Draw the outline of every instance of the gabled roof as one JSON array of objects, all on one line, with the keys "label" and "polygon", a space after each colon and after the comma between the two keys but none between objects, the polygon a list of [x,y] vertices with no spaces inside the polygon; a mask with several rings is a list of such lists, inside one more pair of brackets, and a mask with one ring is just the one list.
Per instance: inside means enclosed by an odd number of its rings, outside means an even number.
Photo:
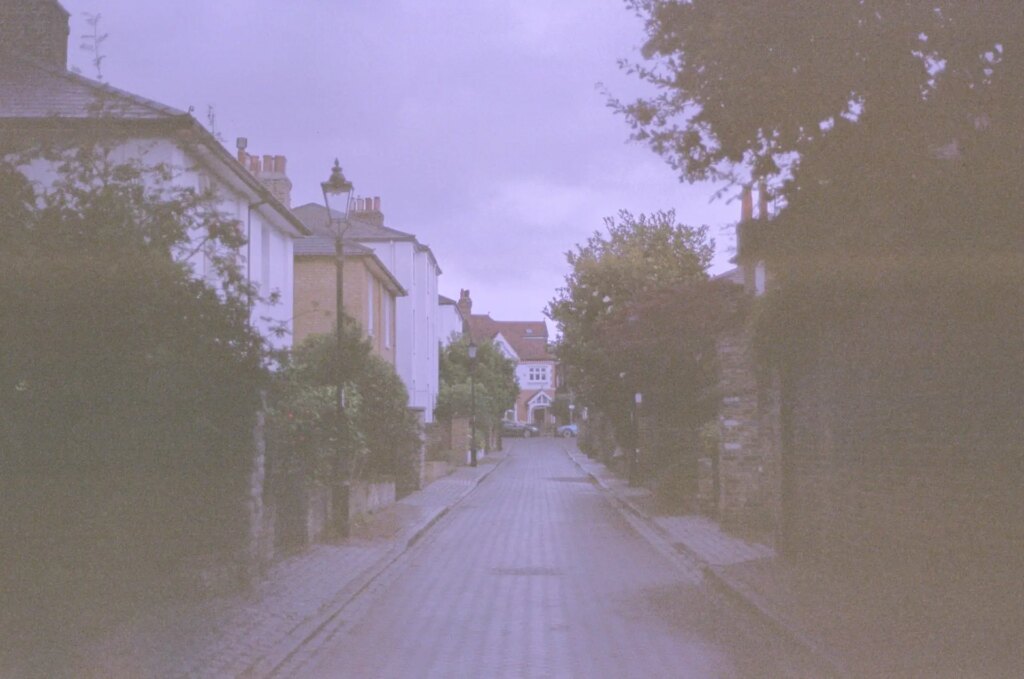
[{"label": "gabled roof", "polygon": [[40,119],[57,117],[68,119],[96,119],[104,116],[119,120],[169,120],[191,118],[187,113],[67,71],[5,53],[0,60],[0,119]]},{"label": "gabled roof", "polygon": [[138,133],[165,135],[193,151],[198,159],[210,166],[219,168],[239,190],[259,198],[260,209],[274,213],[276,227],[293,236],[308,234],[308,228],[245,168],[201,125],[190,114],[61,69],[2,52],[0,56],[0,134],[15,139],[38,130],[50,129],[69,136],[82,127],[105,126],[127,136]]},{"label": "gabled roof", "polygon": [[[346,259],[364,258],[369,260],[368,267],[382,280],[389,291],[399,297],[409,294],[397,279],[378,258],[372,249],[360,244],[346,241],[343,245],[343,252]],[[335,238],[327,236],[316,235],[294,239],[293,253],[295,257],[328,257],[333,258],[335,254]]]},{"label": "gabled roof", "polygon": [[554,402],[556,394],[555,390],[551,389],[540,389],[527,395],[524,400],[527,406],[531,405],[541,397],[542,395],[546,397],[549,403]]},{"label": "gabled roof", "polygon": [[[328,256],[333,257],[335,253],[335,237],[320,235],[314,235],[296,239],[294,243],[294,256]],[[370,248],[351,242],[345,242],[343,246],[344,256],[359,256],[374,253]]]},{"label": "gabled roof", "polygon": [[[374,224],[350,217],[348,221],[349,225],[345,233],[345,239],[358,241],[391,240],[416,241],[414,235],[384,226]],[[308,203],[293,209],[297,217],[315,234],[333,236],[336,223],[328,224],[325,206],[314,203]],[[331,220],[340,220],[344,218],[343,213],[331,209]]]},{"label": "gabled roof", "polygon": [[743,272],[741,268],[737,267],[711,277],[714,280],[726,281],[742,285],[744,283],[743,276]]},{"label": "gabled roof", "polygon": [[[441,270],[433,253],[429,247],[418,242],[417,238],[412,234],[361,219],[350,215],[344,236],[345,241],[372,242],[399,241],[412,243],[417,251],[426,253],[440,274]],[[296,215],[312,232],[323,235],[334,236],[334,231],[340,220],[344,219],[344,214],[331,208],[330,224],[324,206],[316,203],[307,203],[292,210]]]},{"label": "gabled roof", "polygon": [[451,298],[438,294],[438,301],[439,305],[444,306],[457,306],[457,302]]},{"label": "gabled roof", "polygon": [[497,347],[501,353],[505,353],[510,354],[506,357],[516,361],[522,360],[521,358],[512,346],[510,342],[504,338],[502,334],[499,332],[489,338]]},{"label": "gabled roof", "polygon": [[500,334],[504,340],[509,343],[521,360],[553,360],[554,356],[548,351],[547,343],[548,335],[545,321],[497,321],[491,318],[489,314],[484,315],[472,314],[469,321],[471,334],[475,340],[492,339]]}]

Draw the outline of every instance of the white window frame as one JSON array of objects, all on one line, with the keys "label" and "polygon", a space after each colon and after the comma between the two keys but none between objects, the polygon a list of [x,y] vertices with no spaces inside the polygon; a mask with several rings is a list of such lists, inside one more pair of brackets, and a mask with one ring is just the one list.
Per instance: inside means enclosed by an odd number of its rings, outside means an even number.
[{"label": "white window frame", "polygon": [[528,366],[528,381],[531,383],[544,383],[548,382],[549,376],[548,366],[540,366]]}]

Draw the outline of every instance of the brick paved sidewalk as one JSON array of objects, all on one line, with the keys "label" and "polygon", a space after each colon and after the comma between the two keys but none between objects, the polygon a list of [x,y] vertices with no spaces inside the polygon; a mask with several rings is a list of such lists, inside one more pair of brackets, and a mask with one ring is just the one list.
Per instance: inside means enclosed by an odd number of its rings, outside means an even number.
[{"label": "brick paved sidewalk", "polygon": [[340,544],[321,544],[272,566],[264,579],[247,593],[196,603],[183,603],[147,613],[122,626],[107,638],[78,651],[67,670],[67,677],[261,677],[269,674],[356,595],[499,464],[504,456],[499,453],[484,458],[477,468],[464,467],[353,526],[353,537]]},{"label": "brick paved sidewalk", "polygon": [[914,605],[897,591],[886,592],[884,580],[865,573],[830,573],[781,559],[770,547],[727,534],[711,519],[701,516],[657,516],[649,489],[628,487],[628,482],[578,451],[573,443],[566,443],[566,452],[597,484],[679,550],[697,561],[707,579],[721,590],[750,607],[775,626],[828,662],[839,676],[876,677],[1020,677],[1024,662],[1020,620],[1006,620],[1006,624],[993,626],[983,610],[962,599],[936,600]]}]

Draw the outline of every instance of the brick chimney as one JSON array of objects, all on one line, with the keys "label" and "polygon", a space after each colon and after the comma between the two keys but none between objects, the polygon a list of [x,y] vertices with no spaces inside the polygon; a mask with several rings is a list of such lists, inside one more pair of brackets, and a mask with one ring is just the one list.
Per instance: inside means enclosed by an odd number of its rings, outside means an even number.
[{"label": "brick chimney", "polygon": [[384,217],[381,208],[381,199],[379,196],[371,198],[355,198],[352,210],[352,217],[361,221],[373,224],[379,226],[383,226],[384,222]]},{"label": "brick chimney", "polygon": [[261,158],[257,155],[250,155],[246,150],[248,142],[246,138],[238,138],[236,143],[237,151],[237,160],[255,177],[286,207],[291,208],[291,192],[293,185],[286,173],[286,156],[265,155]]},{"label": "brick chimney", "polygon": [[470,292],[467,288],[460,290],[460,297],[457,303],[457,306],[463,318],[463,334],[468,337],[470,333],[470,318],[472,310],[472,301],[470,296]]},{"label": "brick chimney", "polygon": [[741,197],[741,222],[745,222],[751,220],[753,217],[753,204],[752,187],[748,184],[743,187]]},{"label": "brick chimney", "polygon": [[52,67],[66,70],[69,32],[69,13],[55,0],[0,0],[0,51],[32,59]]}]

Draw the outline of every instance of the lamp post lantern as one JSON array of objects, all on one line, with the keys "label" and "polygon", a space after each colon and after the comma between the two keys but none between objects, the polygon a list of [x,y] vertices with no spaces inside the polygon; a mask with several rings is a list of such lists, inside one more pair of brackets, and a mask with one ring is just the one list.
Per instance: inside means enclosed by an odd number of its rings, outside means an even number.
[{"label": "lamp post lantern", "polygon": [[477,345],[471,341],[468,347],[471,391],[471,416],[470,420],[471,432],[470,450],[471,454],[471,466],[476,467],[478,462],[477,457],[477,451],[475,435],[476,433],[476,413],[475,390],[475,373],[477,353]]},{"label": "lamp post lantern", "polygon": [[[349,225],[348,220],[351,198],[354,186],[344,175],[337,158],[328,180],[321,183],[328,227],[335,237],[336,299],[336,355],[335,360],[337,399],[336,404],[336,412],[338,420],[338,445],[333,466],[334,485],[337,493],[333,506],[336,533],[341,537],[347,537],[349,525],[348,461],[343,439],[341,435],[345,407],[343,369],[343,326],[344,318],[343,239]],[[331,195],[343,197],[344,208],[341,218],[335,226],[329,200]]]}]

